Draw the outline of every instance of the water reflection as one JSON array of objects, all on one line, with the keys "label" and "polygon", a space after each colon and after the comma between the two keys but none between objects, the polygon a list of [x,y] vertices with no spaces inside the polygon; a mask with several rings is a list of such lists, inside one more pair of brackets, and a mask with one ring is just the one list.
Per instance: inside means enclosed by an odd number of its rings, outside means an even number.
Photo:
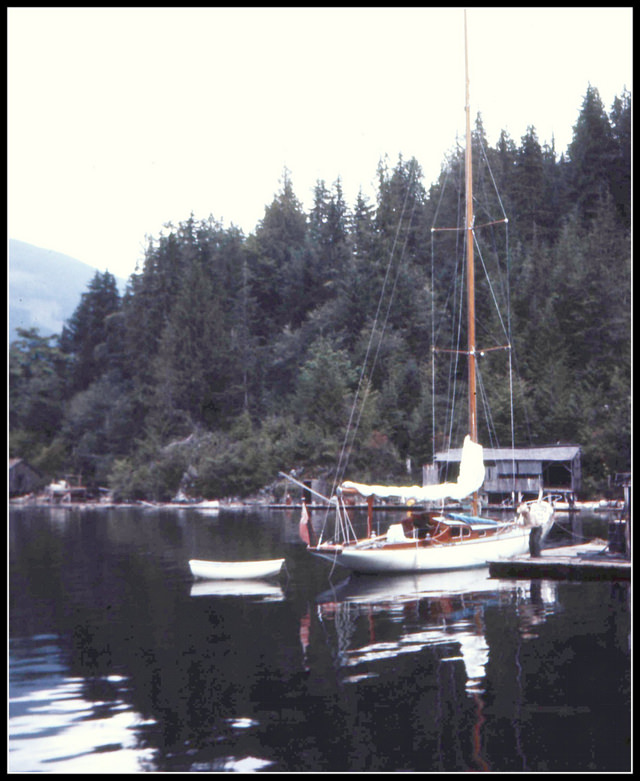
[{"label": "water reflection", "polygon": [[15,772],[57,772],[61,766],[65,772],[94,772],[96,755],[102,755],[101,768],[103,772],[136,772],[151,760],[151,752],[139,751],[135,734],[144,724],[126,701],[126,678],[115,675],[87,682],[83,677],[68,677],[62,659],[62,652],[55,636],[38,636],[33,638],[15,639],[10,642],[9,662],[11,671],[9,699],[9,711],[11,738],[9,752],[10,769]]},{"label": "water reflection", "polygon": [[200,582],[196,582],[191,586],[190,595],[194,597],[217,597],[228,596],[246,598],[252,598],[252,601],[284,601],[284,594],[280,585],[265,581],[255,580],[206,580]]},{"label": "water reflection", "polygon": [[[198,771],[356,772],[498,770],[623,770],[629,768],[629,584],[495,581],[484,571],[413,577],[344,577],[315,561],[288,538],[295,523],[284,514],[223,512],[209,519],[198,512],[138,510],[81,513],[64,509],[64,520],[45,511],[21,511],[10,516],[10,770],[67,772]],[[275,558],[286,557],[286,569],[280,582],[191,583],[188,567],[189,558],[235,559]]]},{"label": "water reflection", "polygon": [[[461,653],[446,660],[461,659],[465,666],[468,690],[481,691],[485,668],[489,655],[484,629],[484,611],[488,605],[498,605],[507,601],[516,606],[522,637],[536,637],[534,628],[557,608],[556,584],[545,581],[498,581],[490,578],[488,569],[460,572],[387,576],[352,576],[318,595],[316,608],[321,621],[332,620],[339,626],[352,626],[358,616],[384,613],[389,619],[398,623],[403,628],[396,643],[368,644],[365,650],[340,651],[339,656],[348,667],[367,659],[420,650],[421,646],[457,642]],[[349,648],[350,638],[342,633],[337,645],[344,649]],[[407,632],[418,621],[423,627],[420,632]],[[310,622],[307,614],[302,623]]]},{"label": "water reflection", "polygon": [[[437,709],[436,714],[438,756],[442,758],[441,770],[446,768],[443,746],[446,740],[446,701],[457,673],[448,674],[448,665],[459,665],[464,671],[464,690],[474,717],[471,733],[471,767],[480,770],[491,769],[482,749],[482,728],[485,721],[485,680],[490,651],[485,629],[485,611],[490,607],[515,607],[520,635],[524,638],[536,637],[532,630],[553,612],[557,603],[555,584],[546,582],[495,581],[489,578],[488,568],[464,572],[377,577],[353,575],[319,595],[313,609],[327,641],[333,645],[333,657],[336,667],[343,673],[342,682],[356,684],[383,676],[389,663],[396,664],[404,654],[419,655],[429,650],[436,660]],[[301,639],[306,661],[309,655],[310,629],[313,620],[311,610],[301,620]]]}]

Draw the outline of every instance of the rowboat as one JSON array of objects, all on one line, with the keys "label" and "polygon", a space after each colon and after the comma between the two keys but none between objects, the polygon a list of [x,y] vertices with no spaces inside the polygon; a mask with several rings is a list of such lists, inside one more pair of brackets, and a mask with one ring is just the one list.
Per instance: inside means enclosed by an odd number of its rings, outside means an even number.
[{"label": "rowboat", "polygon": [[222,561],[200,560],[195,559],[189,560],[189,567],[194,578],[208,580],[242,580],[275,577],[279,574],[284,563],[284,558],[278,559],[250,561]]}]

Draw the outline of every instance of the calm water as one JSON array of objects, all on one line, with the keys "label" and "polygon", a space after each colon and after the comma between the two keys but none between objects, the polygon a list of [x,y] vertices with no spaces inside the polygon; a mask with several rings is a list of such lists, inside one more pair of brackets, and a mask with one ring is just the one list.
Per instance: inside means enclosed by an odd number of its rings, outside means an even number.
[{"label": "calm water", "polygon": [[[187,771],[623,771],[631,769],[630,593],[628,584],[491,580],[485,570],[439,577],[352,577],[308,556],[297,541],[297,514],[279,511],[200,513],[194,510],[10,509],[9,633],[9,770],[18,771],[81,772]],[[250,583],[216,589],[212,584],[191,585],[188,558],[246,559],[287,557],[282,585]],[[580,517],[574,529],[585,536],[606,535],[606,521]],[[569,542],[566,523],[553,534]]]}]

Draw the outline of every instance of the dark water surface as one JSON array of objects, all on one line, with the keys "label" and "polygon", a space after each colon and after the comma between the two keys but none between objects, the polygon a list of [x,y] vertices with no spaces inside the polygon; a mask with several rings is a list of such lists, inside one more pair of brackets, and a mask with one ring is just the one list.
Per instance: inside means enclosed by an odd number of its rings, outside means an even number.
[{"label": "dark water surface", "polygon": [[[437,576],[352,577],[308,556],[297,540],[297,514],[273,511],[203,513],[195,510],[11,508],[9,523],[10,562],[9,579],[9,770],[18,771],[81,772],[190,771],[628,771],[631,766],[630,584],[492,580],[486,570]],[[281,584],[191,584],[188,558],[239,559],[287,557]],[[606,535],[606,521],[581,517],[573,522],[585,536]],[[553,533],[560,536],[572,528],[564,524]]]}]

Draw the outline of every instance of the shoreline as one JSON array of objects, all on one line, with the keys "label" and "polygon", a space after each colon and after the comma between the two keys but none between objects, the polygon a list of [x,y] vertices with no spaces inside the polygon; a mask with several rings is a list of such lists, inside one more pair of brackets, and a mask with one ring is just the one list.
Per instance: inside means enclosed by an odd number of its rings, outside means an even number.
[{"label": "shoreline", "polygon": [[[221,510],[238,510],[256,508],[278,510],[301,510],[304,504],[297,502],[288,504],[274,501],[249,499],[245,500],[233,500],[178,502],[156,502],[145,500],[138,500],[126,502],[80,500],[53,500],[45,496],[25,495],[27,496],[9,498],[9,506],[20,507],[40,507],[78,509],[145,508],[154,509],[193,509],[212,513]],[[603,501],[575,502],[573,508],[556,507],[556,513],[561,515],[583,512],[615,512],[624,510],[624,502]],[[403,504],[381,504],[372,506],[374,511],[403,511],[410,510],[411,506]],[[306,504],[309,510],[320,510],[332,506],[327,503]],[[501,505],[486,505],[484,509],[509,511],[515,508]],[[367,503],[357,503],[348,506],[348,509],[359,510],[367,510]],[[463,509],[460,505],[450,505],[441,509],[459,511]]]}]

